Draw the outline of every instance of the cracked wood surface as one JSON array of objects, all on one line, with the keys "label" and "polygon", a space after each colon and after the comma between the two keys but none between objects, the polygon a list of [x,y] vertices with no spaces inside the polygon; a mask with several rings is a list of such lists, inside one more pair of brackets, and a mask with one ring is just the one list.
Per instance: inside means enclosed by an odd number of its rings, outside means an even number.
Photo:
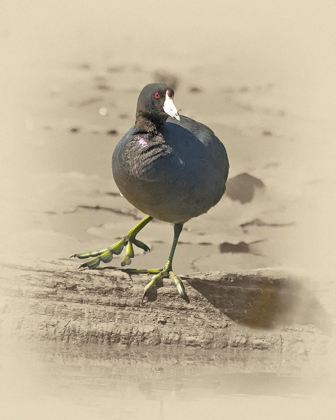
[{"label": "cracked wood surface", "polygon": [[126,345],[184,348],[217,349],[253,351],[267,351],[276,354],[316,355],[324,352],[328,339],[328,318],[313,292],[312,283],[307,279],[278,269],[263,269],[230,273],[220,272],[198,273],[181,276],[190,299],[189,304],[180,298],[172,281],[166,280],[152,292],[141,307],[143,288],[148,281],[148,276],[144,275],[131,277],[112,267],[101,269],[79,271],[74,261],[27,261],[24,265],[8,265],[3,268],[1,278],[1,330],[4,335],[68,343],[86,344],[107,347],[115,343]]}]

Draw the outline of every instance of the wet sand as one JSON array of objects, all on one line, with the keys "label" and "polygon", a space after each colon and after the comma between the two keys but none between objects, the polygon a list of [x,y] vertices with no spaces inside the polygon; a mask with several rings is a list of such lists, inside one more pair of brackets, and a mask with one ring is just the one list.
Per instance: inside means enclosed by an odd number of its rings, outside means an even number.
[{"label": "wet sand", "polygon": [[3,370],[6,375],[0,389],[6,402],[2,408],[2,415],[7,419],[33,418],[40,419],[47,417],[51,419],[137,419],[156,418],[160,420],[193,418],[198,419],[212,418],[219,419],[229,415],[233,420],[248,415],[250,419],[285,418],[299,414],[310,420],[320,416],[332,419],[333,411],[331,404],[334,382],[323,373],[305,376],[281,375],[263,370],[256,360],[246,359],[233,355],[224,362],[218,353],[200,351],[198,357],[193,351],[178,353],[166,353],[150,348],[145,353],[136,349],[113,349],[97,354],[97,348],[66,346],[55,346],[49,343],[40,343],[38,348],[30,348],[31,353],[23,356],[15,346],[9,349],[17,362],[7,364]]}]

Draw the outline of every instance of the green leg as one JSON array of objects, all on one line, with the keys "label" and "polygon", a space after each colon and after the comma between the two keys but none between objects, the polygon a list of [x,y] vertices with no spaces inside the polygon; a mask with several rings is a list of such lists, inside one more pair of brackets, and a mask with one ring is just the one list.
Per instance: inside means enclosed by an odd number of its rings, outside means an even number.
[{"label": "green leg", "polygon": [[147,293],[155,284],[159,280],[165,278],[169,278],[173,280],[176,286],[178,291],[182,298],[187,299],[187,296],[182,282],[179,277],[174,274],[172,270],[172,264],[175,251],[178,241],[181,232],[184,224],[174,224],[174,237],[169,256],[168,260],[163,269],[123,269],[123,271],[129,274],[139,274],[144,273],[155,274],[150,282],[146,286],[144,290],[143,300]]},{"label": "green leg", "polygon": [[133,245],[137,246],[145,251],[149,251],[149,247],[142,242],[136,239],[136,235],[154,218],[150,216],[146,216],[145,218],[130,230],[124,238],[115,244],[110,247],[98,251],[81,253],[72,255],[71,257],[82,259],[93,257],[79,267],[80,268],[95,268],[99,266],[100,262],[108,263],[113,260],[113,255],[119,255],[126,246],[126,252],[124,257],[121,263],[122,266],[129,265],[134,255]]}]

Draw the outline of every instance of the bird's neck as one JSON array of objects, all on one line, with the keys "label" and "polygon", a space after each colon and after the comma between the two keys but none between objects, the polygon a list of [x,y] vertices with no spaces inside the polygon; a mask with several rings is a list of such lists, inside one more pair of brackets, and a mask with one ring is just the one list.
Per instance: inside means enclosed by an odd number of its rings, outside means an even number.
[{"label": "bird's neck", "polygon": [[138,133],[142,133],[157,134],[161,123],[152,121],[145,117],[141,115],[137,115],[136,121],[135,124],[135,132]]}]

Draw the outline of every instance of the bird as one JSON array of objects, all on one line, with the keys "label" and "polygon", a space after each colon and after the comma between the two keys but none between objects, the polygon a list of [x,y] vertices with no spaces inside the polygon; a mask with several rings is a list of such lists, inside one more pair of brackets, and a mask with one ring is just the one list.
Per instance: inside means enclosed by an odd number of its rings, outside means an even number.
[{"label": "bird", "polygon": [[152,83],[145,86],[140,92],[137,103],[135,124],[130,128],[117,145],[112,155],[112,171],[114,180],[122,196],[146,216],[119,241],[113,245],[98,251],[78,253],[71,256],[80,259],[90,258],[79,268],[96,268],[99,264],[111,262],[114,255],[120,255],[125,248],[125,255],[121,262],[122,267],[129,265],[134,256],[134,246],[149,252],[149,247],[136,236],[151,220],[155,219],[173,224],[174,236],[167,262],[163,268],[145,269],[120,268],[128,274],[153,274],[151,280],[145,287],[142,300],[161,278],[170,278],[175,284],[179,294],[184,300],[188,299],[182,280],[173,271],[173,260],[178,240],[184,225],[190,219],[204,214],[219,202],[225,192],[229,169],[229,161],[225,146],[207,126],[186,116],[180,115],[174,103],[174,90],[164,83]]}]

